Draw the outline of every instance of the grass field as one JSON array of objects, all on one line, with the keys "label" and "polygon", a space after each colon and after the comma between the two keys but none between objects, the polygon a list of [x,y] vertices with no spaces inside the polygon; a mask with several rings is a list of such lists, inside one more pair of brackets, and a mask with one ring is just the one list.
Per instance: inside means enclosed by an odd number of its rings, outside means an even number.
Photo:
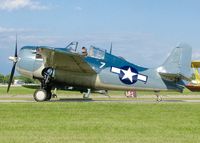
[{"label": "grass field", "polygon": [[[120,143],[166,143],[200,143],[200,103],[143,103],[131,103],[97,102],[73,102],[67,101],[65,102],[23,103],[0,103],[0,143],[25,143],[29,142],[34,143],[67,143],[65,142],[74,143]],[[6,93],[6,87],[0,87],[0,95],[14,95],[12,96],[23,95],[31,95],[34,91],[34,89],[29,89],[21,87],[16,87],[12,88],[9,94]],[[65,95],[81,94],[77,92],[59,91],[58,94]],[[164,95],[182,95],[181,93],[172,92],[160,92]],[[110,95],[123,95],[123,91],[111,91]],[[153,95],[153,92],[138,92],[139,95]],[[192,93],[187,90],[185,90],[183,94],[187,95],[200,94],[198,93]]]},{"label": "grass field", "polygon": [[25,143],[29,142],[34,143],[76,143],[74,142],[83,143],[120,143],[124,142],[129,143],[200,143],[200,104],[182,103],[163,103],[141,104],[133,103],[135,104],[125,103],[92,103],[85,102],[81,103],[71,102],[60,103],[6,103],[0,104],[0,143]]}]

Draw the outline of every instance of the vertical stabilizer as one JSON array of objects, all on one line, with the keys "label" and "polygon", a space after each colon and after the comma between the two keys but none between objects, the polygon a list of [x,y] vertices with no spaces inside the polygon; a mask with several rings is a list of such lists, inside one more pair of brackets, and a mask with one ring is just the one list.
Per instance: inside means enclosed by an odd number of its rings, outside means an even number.
[{"label": "vertical stabilizer", "polygon": [[159,73],[168,75],[181,76],[187,78],[189,78],[191,75],[191,63],[192,49],[188,44],[182,43],[175,48],[173,50],[164,63],[164,64],[157,69]]}]

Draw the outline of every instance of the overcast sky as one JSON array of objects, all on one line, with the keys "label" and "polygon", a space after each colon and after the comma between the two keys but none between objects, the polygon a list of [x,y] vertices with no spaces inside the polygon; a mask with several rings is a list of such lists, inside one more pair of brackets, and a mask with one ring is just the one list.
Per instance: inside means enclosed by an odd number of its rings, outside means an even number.
[{"label": "overcast sky", "polygon": [[19,48],[25,45],[44,45],[60,47],[65,47],[70,41],[78,41],[80,46],[85,46],[89,48],[90,45],[94,45],[105,49],[109,49],[111,41],[113,44],[113,53],[123,57],[131,62],[148,67],[155,67],[163,63],[169,53],[178,43],[183,42],[190,44],[193,48],[193,59],[200,59],[200,0],[0,0],[0,73],[9,74],[12,64],[7,57],[14,54],[15,38],[16,33],[18,33],[18,42]]}]

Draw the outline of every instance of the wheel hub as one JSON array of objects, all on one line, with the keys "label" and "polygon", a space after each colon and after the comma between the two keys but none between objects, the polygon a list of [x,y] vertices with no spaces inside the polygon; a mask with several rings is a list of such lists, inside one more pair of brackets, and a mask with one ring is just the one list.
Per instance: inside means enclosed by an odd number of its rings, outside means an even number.
[{"label": "wheel hub", "polygon": [[41,90],[37,90],[34,95],[36,101],[45,101],[47,97],[47,94],[45,90],[39,89]]}]

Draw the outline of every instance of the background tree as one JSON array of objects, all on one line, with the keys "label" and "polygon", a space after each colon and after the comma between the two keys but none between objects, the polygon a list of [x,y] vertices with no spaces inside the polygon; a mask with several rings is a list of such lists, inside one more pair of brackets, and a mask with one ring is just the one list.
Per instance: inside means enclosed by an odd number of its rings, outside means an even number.
[{"label": "background tree", "polygon": [[10,74],[5,76],[4,77],[4,82],[2,83],[6,84],[9,83]]},{"label": "background tree", "polygon": [[4,75],[0,73],[0,83],[4,83]]},{"label": "background tree", "polygon": [[[14,81],[15,80],[19,80],[24,83],[28,84],[37,83],[38,85],[39,81],[35,80],[22,76],[15,76],[13,79],[12,84]],[[11,74],[7,75],[4,75],[0,73],[0,83],[3,84],[8,84],[9,83],[10,75]]]},{"label": "background tree", "polygon": [[27,84],[30,83],[28,84],[33,83],[34,83],[36,82],[32,79],[22,76],[18,76],[14,78],[17,79]]}]

